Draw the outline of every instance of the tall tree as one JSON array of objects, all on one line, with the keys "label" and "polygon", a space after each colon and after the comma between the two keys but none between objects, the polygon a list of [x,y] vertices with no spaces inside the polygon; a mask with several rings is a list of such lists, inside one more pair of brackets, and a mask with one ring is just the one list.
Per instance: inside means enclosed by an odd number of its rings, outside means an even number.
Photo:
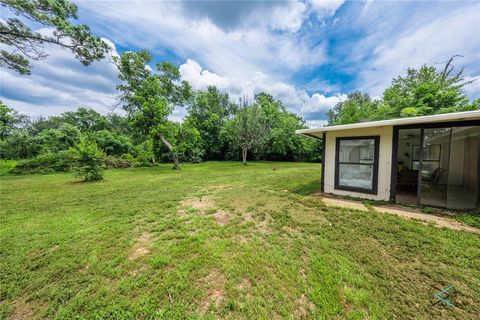
[{"label": "tall tree", "polygon": [[222,145],[220,141],[220,132],[226,121],[234,112],[236,105],[230,101],[228,93],[222,93],[214,86],[209,86],[206,91],[201,91],[197,92],[191,104],[188,108],[188,116],[186,120],[190,125],[198,129],[200,133],[206,160],[217,160],[221,159],[225,150],[222,149]]},{"label": "tall tree", "polygon": [[0,100],[0,139],[6,138],[12,131],[20,126],[27,123],[30,119],[25,115],[19,114],[16,110],[12,109],[7,106]]},{"label": "tall tree", "polygon": [[438,69],[433,66],[423,65],[420,69],[408,68],[406,76],[399,76],[392,81],[392,85],[384,91],[383,98],[386,105],[391,109],[390,113],[390,117],[401,117],[416,116],[478,109],[478,99],[472,103],[463,91],[463,87],[471,82],[464,79],[462,70],[455,72],[452,63],[455,57],[451,57],[442,69]]},{"label": "tall tree", "polygon": [[[0,0],[1,6],[10,9],[14,16],[4,20],[0,20],[0,41],[5,47],[0,50],[0,67],[11,69],[21,74],[30,74],[30,60],[37,60],[45,58],[48,54],[44,50],[44,45],[49,44],[68,49],[73,52],[78,60],[85,65],[89,65],[92,61],[102,59],[109,48],[108,44],[92,34],[87,25],[75,25],[70,22],[71,19],[78,19],[77,6],[65,0]],[[46,28],[52,28],[53,32],[49,34],[48,31],[37,32],[32,30],[29,25],[20,18],[29,22],[37,23]]]},{"label": "tall tree", "polygon": [[337,125],[360,122],[372,120],[373,115],[379,104],[379,102],[374,100],[366,93],[362,93],[358,91],[349,94],[346,100],[338,102],[327,114],[328,118],[328,125]]},{"label": "tall tree", "polygon": [[263,157],[272,160],[295,160],[304,155],[305,140],[295,134],[295,130],[305,128],[305,123],[303,119],[288,111],[280,100],[275,100],[272,95],[265,93],[260,93],[255,96],[255,103],[260,107],[266,118],[267,132],[267,136],[265,141],[265,145],[261,146],[257,145],[253,150],[256,159]]},{"label": "tall tree", "polygon": [[191,88],[188,83],[184,81],[180,82],[180,74],[178,68],[170,63],[166,62],[157,64],[157,72],[150,71],[151,69],[148,65],[151,61],[152,57],[146,50],[136,52],[126,52],[121,57],[116,59],[117,64],[120,72],[119,77],[122,82],[117,88],[121,94],[120,99],[123,104],[124,109],[128,114],[131,123],[137,130],[144,140],[150,138],[156,140],[160,140],[165,147],[171,152],[174,165],[174,169],[179,169],[178,147],[167,139],[172,127],[168,117],[172,112],[175,106],[186,104],[189,100],[192,93]]},{"label": "tall tree", "polygon": [[76,111],[72,111],[64,112],[62,115],[64,121],[71,124],[75,126],[82,132],[91,132],[106,129],[107,125],[107,119],[96,111],[90,108],[80,107]]},{"label": "tall tree", "polygon": [[479,109],[480,98],[471,102],[462,89],[473,81],[466,81],[463,76],[463,69],[454,73],[453,56],[440,70],[432,66],[423,65],[419,69],[409,68],[406,76],[399,76],[392,81],[392,85],[383,92],[383,100],[374,100],[367,93],[355,92],[349,94],[346,100],[338,103],[335,107],[328,112],[329,125],[335,125],[394,118],[418,116],[461,111],[475,110]]},{"label": "tall tree", "polygon": [[245,166],[247,162],[248,151],[256,148],[260,148],[265,145],[268,129],[267,124],[267,120],[261,109],[257,104],[249,105],[250,106],[245,105],[238,110],[234,118],[225,125],[223,134],[229,139],[233,147],[240,149],[242,154],[242,161]]}]

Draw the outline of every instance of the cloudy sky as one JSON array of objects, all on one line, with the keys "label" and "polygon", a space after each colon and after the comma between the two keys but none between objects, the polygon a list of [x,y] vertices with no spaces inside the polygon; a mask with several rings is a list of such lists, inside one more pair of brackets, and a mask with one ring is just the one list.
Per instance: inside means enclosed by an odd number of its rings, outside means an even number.
[{"label": "cloudy sky", "polygon": [[[405,73],[407,67],[418,67],[425,63],[441,66],[450,56],[457,54],[464,55],[455,61],[455,67],[464,68],[467,79],[480,78],[480,3],[476,1],[416,1],[303,1],[290,1],[74,1],[79,7],[79,23],[87,23],[95,34],[104,38],[114,47],[114,54],[135,50],[147,49],[154,55],[154,62],[168,60],[178,65],[182,75],[196,89],[203,89],[209,85],[214,85],[236,97],[242,96],[253,97],[255,92],[266,91],[281,99],[288,108],[305,118],[311,126],[323,124],[328,110],[354,90],[365,91],[376,97],[380,96],[393,77]],[[7,105],[32,116],[57,114],[83,106],[94,108],[103,114],[109,112],[116,101],[117,74],[115,68],[107,59],[84,68],[68,51],[49,47],[50,55],[47,59],[33,63],[32,76],[22,76],[1,69],[1,98]],[[465,89],[471,99],[480,97],[480,80]],[[175,120],[181,120],[185,110],[177,109],[171,117]],[[2,7],[1,17],[5,19],[10,14]]]}]

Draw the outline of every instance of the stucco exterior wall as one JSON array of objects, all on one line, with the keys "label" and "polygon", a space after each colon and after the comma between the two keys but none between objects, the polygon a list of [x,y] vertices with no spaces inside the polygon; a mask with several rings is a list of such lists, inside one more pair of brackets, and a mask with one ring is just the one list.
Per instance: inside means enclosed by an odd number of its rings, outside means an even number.
[{"label": "stucco exterior wall", "polygon": [[[393,126],[383,126],[381,127],[376,127],[334,131],[330,131],[326,133],[325,154],[325,167],[324,192],[345,196],[349,196],[374,200],[383,200],[388,201],[390,196],[391,170],[392,144]],[[336,137],[343,137],[368,136],[376,136],[380,136],[379,151],[378,186],[377,194],[371,194],[342,190],[336,190],[334,187],[335,169]]]}]

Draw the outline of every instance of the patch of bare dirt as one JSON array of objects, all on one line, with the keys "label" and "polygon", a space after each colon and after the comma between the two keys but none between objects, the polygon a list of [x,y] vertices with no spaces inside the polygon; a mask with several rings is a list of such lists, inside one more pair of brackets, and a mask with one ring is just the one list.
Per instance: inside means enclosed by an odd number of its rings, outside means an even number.
[{"label": "patch of bare dirt", "polygon": [[206,290],[206,292],[199,304],[202,312],[205,313],[207,312],[212,304],[217,308],[219,307],[224,299],[225,293],[225,278],[224,274],[217,270],[213,270],[204,278],[201,281]]},{"label": "patch of bare dirt", "polygon": [[137,240],[137,241],[133,247],[131,252],[128,257],[129,260],[134,260],[146,255],[150,253],[150,248],[152,241],[152,234],[147,232],[144,232]]},{"label": "patch of bare dirt", "polygon": [[[217,224],[223,226],[227,224],[233,219],[233,216],[228,212],[224,210],[215,210],[215,206],[216,204],[214,200],[209,196],[201,196],[203,197],[192,198],[184,200],[181,204],[182,208],[192,208],[197,210],[203,215],[208,215],[210,210],[214,210],[213,215],[212,215]],[[186,210],[181,208],[178,212],[179,214],[184,215],[186,214]]]},{"label": "patch of bare dirt", "polygon": [[181,202],[181,206],[183,207],[196,209],[204,213],[207,208],[211,208],[214,207],[215,203],[211,197],[207,196],[200,196],[202,197],[197,197],[184,200]]},{"label": "patch of bare dirt", "polygon": [[296,235],[300,235],[300,232],[296,229],[288,226],[284,226],[283,225],[282,230],[288,233],[289,234]]},{"label": "patch of bare dirt", "polygon": [[213,216],[215,220],[219,225],[223,226],[227,224],[229,224],[227,223],[233,219],[232,215],[227,212],[223,210],[219,210],[213,214]]},{"label": "patch of bare dirt", "polygon": [[89,265],[87,264],[85,265],[80,269],[80,273],[85,274],[87,273],[89,269]]},{"label": "patch of bare dirt", "polygon": [[251,287],[251,283],[249,279],[248,278],[244,278],[236,287],[238,290],[245,291],[250,291]]},{"label": "patch of bare dirt", "polygon": [[216,185],[208,189],[209,190],[220,191],[230,189],[233,187],[231,185],[223,184],[218,184],[220,185]]},{"label": "patch of bare dirt", "polygon": [[294,318],[297,319],[301,319],[308,318],[308,317],[315,308],[315,306],[305,294],[302,294],[295,302]]},{"label": "patch of bare dirt", "polygon": [[15,301],[14,303],[13,301],[14,313],[10,316],[9,320],[18,320],[31,319],[34,315],[34,311],[26,302],[20,301]]},{"label": "patch of bare dirt", "polygon": [[137,276],[146,270],[146,267],[145,266],[141,266],[141,267],[133,269],[134,270],[129,270],[128,273],[129,276],[135,277]]}]

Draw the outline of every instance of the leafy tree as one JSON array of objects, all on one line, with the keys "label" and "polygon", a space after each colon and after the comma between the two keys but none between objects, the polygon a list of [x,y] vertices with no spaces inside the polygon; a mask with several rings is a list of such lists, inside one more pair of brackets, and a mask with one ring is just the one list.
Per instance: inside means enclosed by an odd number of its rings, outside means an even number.
[{"label": "leafy tree", "polygon": [[267,138],[268,129],[267,124],[267,119],[259,106],[255,104],[248,106],[244,106],[238,110],[234,118],[227,123],[222,134],[227,136],[230,142],[232,147],[240,149],[242,154],[242,162],[245,166],[247,162],[248,151],[254,149],[259,149],[264,146]]},{"label": "leafy tree", "polygon": [[108,124],[107,119],[96,111],[92,109],[88,108],[81,107],[74,111],[64,112],[61,117],[62,117],[64,122],[71,124],[75,126],[82,132],[92,132],[106,129]]},{"label": "leafy tree", "polygon": [[118,134],[125,135],[131,137],[132,133],[132,131],[129,125],[128,120],[127,118],[116,113],[112,112],[108,114],[107,114],[106,118],[107,122],[107,129]]},{"label": "leafy tree", "polygon": [[0,139],[1,146],[0,147],[0,157],[3,159],[23,159],[28,158],[37,154],[33,149],[34,144],[33,142],[33,138],[29,135],[27,131],[23,130],[14,130],[4,139]]},{"label": "leafy tree", "polygon": [[206,91],[200,91],[196,93],[192,102],[188,109],[188,115],[186,122],[191,126],[196,128],[200,133],[206,160],[218,159],[222,159],[224,151],[220,139],[220,132],[227,119],[235,112],[236,105],[230,101],[228,93],[222,93],[214,86],[209,86]]},{"label": "leafy tree", "polygon": [[267,136],[264,144],[258,144],[253,149],[253,153],[257,159],[264,157],[271,160],[295,160],[306,155],[306,151],[302,149],[305,145],[305,139],[295,134],[295,130],[305,128],[304,120],[292,113],[288,112],[280,100],[276,100],[270,95],[266,93],[260,93],[255,96],[255,102],[261,109],[266,119],[267,131]]},{"label": "leafy tree", "polygon": [[121,101],[132,125],[144,140],[151,138],[159,141],[169,150],[172,155],[175,170],[179,168],[179,160],[177,146],[166,138],[172,126],[168,118],[176,105],[185,104],[191,96],[191,89],[188,83],[184,81],[180,83],[180,74],[178,68],[167,62],[157,64],[157,73],[150,71],[148,64],[151,60],[151,55],[146,51],[140,51],[135,53],[131,52],[124,53],[120,58],[116,60],[120,73],[119,77],[122,82],[117,88],[121,93]]},{"label": "leafy tree", "polygon": [[405,77],[400,76],[394,79],[391,86],[384,91],[383,99],[386,105],[390,108],[389,117],[405,117],[473,110],[478,109],[478,101],[471,103],[462,90],[465,85],[471,83],[471,81],[465,81],[463,74],[463,69],[458,72],[454,73],[454,68],[452,64],[454,57],[452,57],[446,64],[442,71],[432,66],[423,65],[420,69],[409,68]]},{"label": "leafy tree", "polygon": [[25,125],[29,120],[27,116],[20,114],[15,110],[8,107],[0,100],[0,139],[4,139],[11,134],[13,130],[14,130],[20,126]]},{"label": "leafy tree", "polygon": [[[69,20],[77,18],[77,6],[65,0],[0,0],[1,6],[10,9],[14,16],[0,22],[0,41],[5,47],[0,50],[0,67],[11,69],[21,74],[30,74],[30,60],[44,59],[47,55],[43,48],[45,44],[49,44],[69,49],[82,64],[87,65],[93,61],[104,58],[105,54],[109,49],[108,45],[98,37],[92,35],[87,25],[73,25]],[[44,32],[38,32],[32,31],[28,24],[18,18],[39,24],[46,28],[54,28],[53,33],[49,35]]]},{"label": "leafy tree", "polygon": [[455,57],[451,57],[443,69],[438,69],[433,66],[424,65],[418,69],[408,68],[406,76],[400,76],[392,80],[392,85],[383,92],[383,100],[373,100],[368,94],[357,92],[351,93],[346,100],[338,103],[333,109],[328,112],[329,125],[336,125],[376,120],[427,115],[452,112],[475,110],[479,109],[479,99],[471,102],[463,91],[464,86],[472,82],[464,80],[463,69],[455,73],[452,63]]},{"label": "leafy tree", "polygon": [[104,155],[95,143],[87,139],[83,138],[80,142],[75,148],[69,149],[75,153],[76,159],[76,163],[75,172],[78,177],[83,177],[86,182],[102,180],[103,178],[103,170],[102,166],[104,157]]},{"label": "leafy tree", "polygon": [[113,132],[106,130],[102,130],[97,132],[93,133],[93,139],[97,145],[107,156],[111,155],[120,156],[128,153],[132,154],[136,152],[129,137],[122,135],[117,134]]},{"label": "leafy tree", "polygon": [[81,138],[81,134],[79,130],[74,126],[68,123],[64,123],[57,129],[48,129],[44,130],[34,138],[34,144],[36,145],[32,146],[33,151],[35,149],[34,154],[43,153],[54,153],[58,152],[62,150],[66,150],[74,146],[79,142]]},{"label": "leafy tree", "polygon": [[[169,122],[166,138],[173,144],[180,160],[198,163],[203,159],[203,153],[201,136],[198,130],[187,122],[181,123]],[[167,160],[169,151],[164,145],[163,145],[156,149],[158,153],[158,158]]]},{"label": "leafy tree", "polygon": [[379,102],[374,100],[366,93],[362,93],[358,91],[349,94],[346,100],[339,102],[327,113],[328,119],[328,125],[336,125],[361,122],[372,120],[373,114],[376,110],[378,108]]},{"label": "leafy tree", "polygon": [[38,134],[44,130],[49,129],[57,129],[62,125],[64,120],[61,116],[54,116],[46,117],[40,116],[40,117],[32,121],[32,122],[27,128],[29,134],[33,136]]}]

